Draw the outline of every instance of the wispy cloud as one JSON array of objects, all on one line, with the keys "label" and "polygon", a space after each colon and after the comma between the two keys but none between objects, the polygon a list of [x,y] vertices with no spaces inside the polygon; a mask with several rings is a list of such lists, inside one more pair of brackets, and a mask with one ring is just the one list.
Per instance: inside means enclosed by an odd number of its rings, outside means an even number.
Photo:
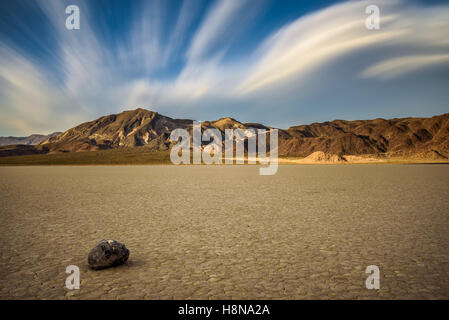
[{"label": "wispy cloud", "polygon": [[195,17],[198,13],[202,0],[185,0],[182,5],[176,21],[176,23],[171,33],[166,47],[165,56],[163,60],[166,61],[173,55],[177,55],[181,47],[185,40],[187,33],[191,26],[194,21]]},{"label": "wispy cloud", "polygon": [[224,40],[235,32],[233,26],[240,14],[242,9],[248,4],[248,0],[233,1],[225,0],[220,0],[215,3],[208,14],[193,38],[191,45],[187,52],[188,59],[194,61],[200,59],[219,43],[222,45]]},{"label": "wispy cloud", "polygon": [[[266,87],[275,82],[287,80],[292,77],[306,77],[308,73],[322,68],[326,64],[339,57],[359,50],[376,47],[383,46],[385,52],[396,46],[408,47],[416,50],[425,46],[428,51],[447,44],[449,25],[449,11],[448,7],[432,9],[414,8],[408,8],[406,3],[399,1],[358,1],[339,4],[301,18],[282,28],[266,40],[259,50],[261,57],[247,78],[238,88],[238,93],[245,94]],[[368,4],[377,4],[381,9],[380,30],[369,30],[365,28],[366,15],[361,14]],[[449,47],[445,46],[442,51],[448,52]],[[367,63],[372,58],[367,56]],[[434,64],[441,60],[434,59]],[[417,64],[424,60],[416,60]]]},{"label": "wispy cloud", "polygon": [[[167,2],[160,0],[142,2],[142,6],[136,6],[130,28],[111,42],[101,36],[96,27],[101,13],[93,12],[88,2],[74,0],[80,7],[82,14],[81,30],[69,31],[65,29],[65,5],[64,1],[38,0],[39,5],[52,25],[52,38],[56,39],[55,50],[51,51],[53,69],[57,69],[59,82],[49,76],[50,70],[35,58],[6,42],[0,45],[0,103],[2,132],[26,134],[64,129],[106,113],[142,106],[175,116],[189,116],[204,119],[203,114],[241,116],[271,124],[297,122],[302,105],[341,105],[354,104],[362,98],[353,95],[363,88],[365,94],[379,90],[384,91],[383,106],[389,101],[408,103],[412,99],[419,103],[419,96],[410,97],[399,90],[393,93],[381,86],[383,82],[392,81],[399,87],[409,82],[408,74],[434,66],[447,66],[449,59],[449,6],[430,6],[404,1],[371,0],[342,2],[298,18],[266,33],[262,40],[229,59],[227,55],[239,37],[251,37],[250,27],[261,18],[260,11],[265,2],[242,1],[218,0],[212,3],[193,0],[185,0],[175,15],[170,15]],[[370,4],[377,4],[381,9],[381,30],[367,30],[365,26],[365,7]],[[440,108],[447,99],[447,95],[441,89],[433,102]],[[338,95],[334,95],[332,101],[326,100],[341,82],[347,85],[343,93],[338,87]],[[255,112],[255,110],[268,110],[271,105],[276,105],[276,112]],[[156,74],[170,70],[170,76],[160,77]],[[428,78],[423,85],[431,85],[433,78]],[[352,92],[350,98],[344,92]],[[375,82],[372,78],[385,80]]]},{"label": "wispy cloud", "polygon": [[362,72],[361,76],[367,78],[391,79],[418,70],[426,68],[444,63],[449,63],[449,54],[444,55],[414,55],[395,58],[386,60],[376,64],[368,68]]},{"label": "wispy cloud", "polygon": [[63,92],[55,88],[55,85],[47,80],[47,75],[43,73],[24,57],[17,52],[4,47],[0,45],[0,80],[1,86],[0,93],[2,101],[1,108],[0,127],[4,130],[13,134],[45,133],[58,130],[63,130],[84,119],[77,110],[72,107],[78,103],[70,98]]}]

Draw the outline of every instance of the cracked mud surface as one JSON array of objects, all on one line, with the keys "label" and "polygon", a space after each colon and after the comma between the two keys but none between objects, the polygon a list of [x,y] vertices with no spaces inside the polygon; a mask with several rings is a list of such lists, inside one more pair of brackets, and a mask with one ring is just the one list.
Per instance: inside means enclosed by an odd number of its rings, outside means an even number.
[{"label": "cracked mud surface", "polygon": [[[449,298],[449,165],[313,165],[280,166],[276,176],[259,176],[257,166],[97,166],[75,167],[0,167],[0,238],[2,246],[0,264],[0,299],[405,299]],[[132,254],[124,266],[98,271],[88,269],[87,253],[102,238],[112,238],[126,244]],[[66,266],[74,264],[81,270],[81,290],[65,289]],[[380,290],[367,290],[365,269],[369,264],[380,267]]]}]

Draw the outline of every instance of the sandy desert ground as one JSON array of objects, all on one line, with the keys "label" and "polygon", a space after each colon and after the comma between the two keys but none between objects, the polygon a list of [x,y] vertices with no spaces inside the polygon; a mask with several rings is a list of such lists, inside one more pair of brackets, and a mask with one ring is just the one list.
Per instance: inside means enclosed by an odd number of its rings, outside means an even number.
[{"label": "sandy desert ground", "polygon": [[[0,299],[406,299],[449,298],[449,165],[377,165],[282,165],[275,176],[258,176],[258,166],[120,166],[0,167],[0,236],[2,247],[0,261]],[[98,271],[89,270],[87,263],[87,253],[102,238],[112,238],[125,243],[132,253],[124,266]],[[81,273],[81,289],[69,291],[65,287],[66,267],[72,264],[79,266]],[[368,290],[365,286],[365,268],[369,265],[378,265],[381,273],[380,290]]]}]

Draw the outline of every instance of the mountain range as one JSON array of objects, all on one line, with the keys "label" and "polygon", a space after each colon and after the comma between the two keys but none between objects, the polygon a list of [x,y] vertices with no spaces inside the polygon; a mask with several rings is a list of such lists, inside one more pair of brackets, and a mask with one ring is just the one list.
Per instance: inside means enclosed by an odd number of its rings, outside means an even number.
[{"label": "mountain range", "polygon": [[[429,118],[402,118],[346,121],[340,120],[296,126],[285,129],[279,129],[279,156],[306,157],[316,152],[337,156],[352,155],[367,155],[386,158],[395,157],[436,160],[449,158],[449,113]],[[14,145],[0,147],[0,156],[34,154],[91,151],[113,149],[145,147],[147,151],[160,151],[169,150],[174,143],[169,139],[171,131],[177,128],[192,130],[192,120],[182,119],[173,119],[151,111],[139,108],[139,109],[108,115],[95,120],[81,124],[64,132],[49,135],[35,145],[31,145],[31,140],[16,140],[10,138]],[[202,129],[215,128],[224,134],[224,129],[271,129],[271,127],[256,123],[243,123],[231,118],[223,118],[218,120],[202,122]]]},{"label": "mountain range", "polygon": [[40,143],[46,140],[51,137],[55,136],[61,133],[62,132],[55,132],[48,135],[37,134],[33,134],[27,137],[15,137],[11,136],[7,137],[0,137],[0,146],[19,144],[24,145],[35,145]]}]

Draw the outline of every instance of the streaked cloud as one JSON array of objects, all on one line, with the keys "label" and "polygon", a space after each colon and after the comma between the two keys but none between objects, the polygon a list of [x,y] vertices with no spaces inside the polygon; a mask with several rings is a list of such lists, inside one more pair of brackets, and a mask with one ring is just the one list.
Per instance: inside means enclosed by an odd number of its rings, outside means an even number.
[{"label": "streaked cloud", "polygon": [[449,54],[444,55],[421,55],[407,56],[390,59],[376,64],[368,68],[361,73],[362,77],[368,78],[372,77],[382,79],[390,79],[401,76],[408,73],[429,67],[445,63],[449,63]]},{"label": "streaked cloud", "polygon": [[74,125],[73,124],[84,120],[84,116],[80,115],[79,109],[74,107],[78,102],[67,95],[62,91],[55,89],[55,85],[48,81],[47,75],[43,73],[34,65],[24,57],[16,52],[2,46],[0,46],[0,58],[1,107],[0,128],[15,135],[26,134],[30,132],[49,132],[60,130],[64,130]]},{"label": "streaked cloud", "polygon": [[[50,36],[57,42],[51,52],[51,67],[40,62],[38,57],[14,45],[14,38],[0,44],[0,102],[2,134],[46,133],[67,128],[102,115],[142,106],[176,117],[189,117],[206,120],[226,115],[246,121],[258,121],[281,126],[293,125],[302,120],[322,120],[322,113],[327,112],[326,120],[335,115],[339,117],[358,116],[353,107],[368,99],[372,102],[370,111],[360,109],[360,117],[385,116],[380,106],[376,114],[371,109],[376,106],[396,105],[395,114],[410,116],[413,109],[416,115],[422,96],[415,90],[407,90],[413,71],[433,69],[417,86],[433,90],[433,107],[428,105],[422,114],[440,112],[449,98],[449,94],[442,89],[449,79],[440,76],[438,66],[448,69],[449,53],[449,6],[394,0],[346,1],[287,20],[276,28],[262,29],[269,13],[262,14],[269,2],[218,0],[214,2],[190,0],[184,1],[174,15],[168,2],[163,0],[145,1],[135,7],[128,29],[121,30],[121,34],[106,38],[97,27],[104,17],[91,7],[91,1],[71,0],[80,7],[82,16],[81,31],[65,30],[65,1],[36,0],[52,27]],[[381,30],[365,29],[366,5],[377,4],[381,9]],[[383,82],[392,82],[398,89],[393,92]],[[264,33],[254,41],[253,34],[261,29]],[[36,30],[33,41],[39,42],[40,31]],[[235,47],[251,42],[242,49]],[[370,98],[375,92],[377,100]]]},{"label": "streaked cloud", "polygon": [[204,56],[212,48],[234,33],[233,26],[242,10],[248,3],[248,0],[231,1],[227,0],[220,0],[214,4],[204,20],[193,38],[191,45],[187,52],[188,59],[194,61]]},{"label": "streaked cloud", "polygon": [[[426,9],[420,8],[408,8],[406,3],[398,1],[355,1],[339,4],[298,19],[292,23],[282,28],[266,40],[260,49],[260,58],[248,77],[238,88],[238,93],[245,94],[265,87],[275,82],[287,80],[292,77],[306,77],[308,73],[315,71],[340,56],[360,50],[380,46],[387,47],[384,52],[396,46],[409,47],[419,49],[426,45],[428,51],[447,44],[449,25],[449,8]],[[377,4],[381,9],[382,13],[380,21],[382,27],[378,30],[368,30],[364,28],[366,16],[361,14],[368,4]],[[442,59],[433,59],[433,63],[438,63]],[[425,60],[415,60],[417,64]],[[443,50],[449,52],[447,45]]]}]

